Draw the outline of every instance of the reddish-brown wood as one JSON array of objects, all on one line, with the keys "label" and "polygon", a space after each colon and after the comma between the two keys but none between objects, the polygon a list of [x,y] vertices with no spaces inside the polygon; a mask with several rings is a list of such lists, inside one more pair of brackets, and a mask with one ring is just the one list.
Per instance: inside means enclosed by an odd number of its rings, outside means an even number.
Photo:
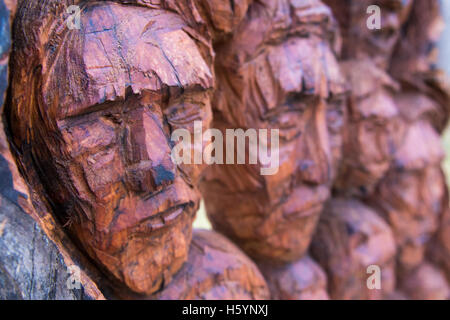
[{"label": "reddish-brown wood", "polygon": [[[445,238],[446,222],[449,205],[448,191],[440,164],[444,155],[439,135],[446,126],[450,115],[450,100],[447,81],[441,72],[435,69],[437,54],[436,44],[442,28],[442,20],[439,10],[439,1],[415,0],[408,18],[402,31],[403,36],[400,40],[393,55],[390,66],[390,73],[401,83],[401,91],[396,98],[403,120],[407,126],[405,138],[395,157],[395,164],[380,187],[381,197],[374,196],[373,202],[381,206],[391,223],[399,249],[398,268],[399,285],[413,298],[433,299],[438,297],[445,298],[445,281],[439,278],[440,272],[426,262],[424,252],[428,247],[429,257],[448,275],[449,271],[447,260],[450,255],[450,244]],[[434,284],[439,282],[442,289],[434,288]],[[433,237],[433,242],[428,240]]]},{"label": "reddish-brown wood", "polygon": [[[178,0],[56,1],[20,0],[14,27],[8,94],[0,123],[0,154],[9,167],[15,203],[28,213],[57,248],[66,266],[76,264],[82,268],[81,281],[87,298],[203,299],[265,299],[270,297],[280,299],[381,299],[386,298],[447,299],[450,276],[450,216],[448,191],[440,164],[444,155],[439,138],[450,116],[449,90],[442,74],[434,69],[436,54],[435,44],[442,26],[437,0],[233,0]],[[204,130],[211,126],[220,129],[280,129],[280,167],[276,175],[261,176],[261,165],[212,165],[175,165],[171,158],[171,133],[182,128],[193,134],[195,120],[201,120]],[[238,247],[216,232],[197,231],[192,235],[192,224],[202,191],[209,217],[215,229],[231,239]],[[81,30],[69,30],[66,24],[68,4],[81,5]],[[368,5],[381,6],[382,30],[370,30],[366,27]],[[366,284],[370,264],[382,268],[382,290],[369,290]],[[8,52],[1,52],[0,71],[8,64]],[[268,285],[255,264],[244,255],[248,253],[262,270]],[[3,2],[14,14],[14,1]]]},{"label": "reddish-brown wood", "polygon": [[[401,27],[407,18],[412,6],[413,0],[349,0],[345,1],[333,0],[323,0],[332,10],[339,24],[343,40],[342,59],[347,60],[368,60],[377,66],[382,69],[386,69],[389,64],[391,55],[398,40],[401,35]],[[367,11],[369,7],[375,5],[380,8],[381,20],[381,29],[375,30],[369,29],[367,25],[370,14]]]},{"label": "reddish-brown wood", "polygon": [[[441,73],[433,68],[436,56],[435,43],[438,38],[442,23],[439,13],[439,1],[425,1],[419,0],[407,1],[400,5],[400,1],[376,1],[372,3],[381,7],[383,25],[380,31],[370,31],[362,26],[366,23],[367,15],[364,9],[370,4],[365,1],[349,1],[343,5],[331,0],[327,2],[332,8],[340,24],[343,37],[343,46],[341,67],[352,89],[348,104],[348,123],[344,126],[343,143],[343,159],[335,185],[335,193],[356,196],[367,200],[372,208],[387,221],[392,229],[398,251],[396,255],[398,284],[401,289],[406,278],[405,273],[413,275],[426,273],[418,269],[424,262],[427,244],[438,228],[439,218],[448,206],[447,190],[440,164],[444,156],[439,135],[447,123],[449,112],[448,90]],[[428,247],[436,261],[443,262],[448,254],[439,233]]]},{"label": "reddish-brown wood", "polygon": [[442,271],[429,263],[424,263],[419,266],[410,272],[403,274],[400,278],[405,278],[401,280],[402,286],[402,290],[408,299],[421,300],[446,300],[450,299],[450,288]]},{"label": "reddish-brown wood", "polygon": [[293,262],[302,257],[306,252],[323,204],[329,198],[329,186],[331,182],[332,154],[327,133],[326,112],[327,102],[339,103],[339,98],[346,89],[337,64],[333,50],[336,27],[330,10],[319,1],[258,1],[250,5],[247,15],[232,37],[218,46],[216,61],[217,89],[213,100],[214,118],[213,127],[224,130],[228,128],[280,129],[280,160],[279,171],[274,175],[260,176],[260,165],[214,165],[209,167],[201,186],[208,215],[215,229],[225,234],[256,260],[272,260],[278,262]]},{"label": "reddish-brown wood", "polygon": [[[328,293],[332,299],[382,299],[386,295],[392,293],[395,288],[395,260],[396,248],[393,235],[388,225],[373,209],[354,199],[335,198],[329,202],[323,212],[312,242],[311,250],[313,256],[325,270],[328,276]],[[381,290],[370,290],[367,285],[367,280],[370,275],[366,269],[373,264],[381,269]]]},{"label": "reddish-brown wood", "polygon": [[[202,4],[191,1],[169,1],[155,5],[142,1],[121,1],[136,4],[130,6],[115,2],[48,1],[44,3],[36,0],[21,2],[15,26],[10,97],[5,107],[11,145],[18,167],[28,186],[32,202],[40,217],[48,210],[68,232],[73,240],[96,264],[106,275],[111,285],[121,292],[126,288],[147,296],[167,285],[188,258],[193,219],[199,203],[197,184],[202,169],[201,165],[173,164],[171,157],[171,133],[176,129],[184,128],[193,134],[193,122],[198,119],[206,130],[211,122],[210,99],[214,83],[212,42],[211,33],[224,36],[233,30],[234,21],[245,12],[246,2],[242,1],[234,8],[228,7],[228,17],[219,17],[225,11],[213,5],[218,1],[206,1]],[[69,30],[65,22],[68,16],[66,9],[69,4],[79,4],[82,9],[80,30]],[[253,287],[245,287],[249,296],[266,297],[263,293],[252,292]],[[265,282],[256,272],[248,282]],[[249,269],[254,268],[250,261],[244,259],[237,268],[249,263]],[[206,10],[214,19],[205,19]]]},{"label": "reddish-brown wood", "polygon": [[445,274],[447,278],[448,283],[450,284],[450,208],[446,206],[445,210],[440,219],[438,232],[434,236],[434,237],[428,246],[428,255],[429,259],[441,267]]},{"label": "reddish-brown wood", "polygon": [[200,299],[213,300],[262,300],[270,298],[270,294],[266,283],[260,272],[255,264],[233,244],[227,239],[221,235],[213,231],[195,230],[189,252],[188,260],[174,277],[172,281],[163,291],[158,293],[152,298],[167,300],[181,299],[196,300]]},{"label": "reddish-brown wood", "polygon": [[341,63],[342,70],[352,90],[347,100],[347,121],[343,131],[343,158],[339,170],[337,178],[334,183],[336,193],[361,197],[365,197],[370,194],[389,168],[396,150],[401,142],[404,130],[394,98],[394,93],[399,87],[386,72],[374,65],[372,60],[346,60]]},{"label": "reddish-brown wood", "polygon": [[[412,1],[386,0],[368,1],[349,0],[344,2],[333,0],[323,0],[331,8],[338,21],[343,40],[342,51],[340,57],[342,70],[351,89],[351,93],[347,100],[347,112],[348,116],[343,135],[343,158],[335,184],[335,188],[338,193],[361,197],[365,197],[370,194],[376,185],[388,170],[396,149],[401,140],[403,128],[393,96],[394,92],[398,89],[398,85],[386,72],[390,61],[391,55],[400,36],[401,28],[411,9]],[[372,30],[367,27],[369,16],[367,9],[374,4],[380,8],[381,20],[381,30]]]},{"label": "reddish-brown wood", "polygon": [[329,298],[327,291],[327,277],[325,273],[322,269],[310,256],[306,255],[298,261],[286,264],[278,265],[259,263],[260,268],[266,278],[268,284],[272,295],[272,299],[283,300],[328,300]]}]

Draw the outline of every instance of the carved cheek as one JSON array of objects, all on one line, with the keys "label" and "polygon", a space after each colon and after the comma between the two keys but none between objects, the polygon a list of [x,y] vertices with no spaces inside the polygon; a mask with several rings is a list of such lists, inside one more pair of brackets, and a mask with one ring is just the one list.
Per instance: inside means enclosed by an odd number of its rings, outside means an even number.
[{"label": "carved cheek", "polygon": [[114,128],[112,125],[98,118],[97,120],[83,123],[65,124],[65,127],[61,131],[68,151],[73,158],[82,157],[94,150],[101,150],[113,145],[116,140],[116,136]]},{"label": "carved cheek", "polygon": [[388,137],[385,128],[381,128],[376,125],[371,119],[367,119],[360,123],[358,132],[350,133],[350,135],[358,135],[358,141],[359,139],[358,148],[360,151],[360,160],[362,164],[367,163],[377,163],[386,161],[388,152],[386,147],[388,144]]},{"label": "carved cheek", "polygon": [[88,123],[76,124],[71,125],[62,130],[62,134],[66,147],[74,161],[76,167],[81,168],[82,173],[76,170],[72,170],[72,178],[80,193],[87,186],[90,192],[94,194],[97,199],[102,199],[112,192],[116,183],[121,181],[124,171],[118,147],[115,144],[117,140],[117,135],[113,126],[109,123],[100,118]]},{"label": "carved cheek", "polygon": [[[395,176],[389,181],[389,185],[394,187],[389,190],[388,200],[392,205],[395,211],[390,216],[400,216],[398,225],[395,224],[397,232],[401,231],[404,236],[415,241],[421,241],[429,236],[429,234],[435,231],[437,226],[437,218],[440,212],[441,206],[441,198],[433,198],[427,189],[424,192],[420,186],[425,185],[429,186],[436,185],[434,180],[432,184],[424,184],[427,178],[439,178],[427,171],[421,172],[403,173]],[[432,210],[437,208],[437,212]],[[431,207],[435,204],[435,208]],[[429,168],[432,170],[435,168]]]},{"label": "carved cheek", "polygon": [[124,170],[122,162],[120,158],[119,149],[117,147],[91,154],[82,163],[86,179],[90,188],[98,198],[104,198],[108,195],[116,192],[115,188],[117,183],[121,181],[124,174]]},{"label": "carved cheek", "polygon": [[407,174],[399,174],[394,176],[386,182],[390,188],[386,188],[387,192],[385,195],[385,200],[391,204],[396,211],[409,212],[414,212],[418,206],[418,199],[420,199],[418,187],[418,176],[409,173]]},{"label": "carved cheek", "polygon": [[299,180],[306,182],[317,184],[327,183],[330,178],[330,173],[331,155],[328,140],[328,135],[325,116],[326,116],[324,107],[321,105],[315,110],[312,108],[308,111],[309,117],[305,119],[306,125],[304,132],[304,135],[299,138],[299,143],[296,156],[297,162],[297,167]]}]

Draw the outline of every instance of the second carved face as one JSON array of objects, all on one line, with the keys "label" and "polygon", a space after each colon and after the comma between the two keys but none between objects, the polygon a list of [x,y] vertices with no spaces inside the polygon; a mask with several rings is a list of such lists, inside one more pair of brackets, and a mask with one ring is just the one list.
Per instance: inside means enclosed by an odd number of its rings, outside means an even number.
[{"label": "second carved face", "polygon": [[[302,256],[307,249],[324,202],[328,199],[332,173],[332,154],[329,143],[327,123],[327,100],[343,93],[344,88],[335,57],[330,45],[326,40],[327,31],[332,20],[329,9],[319,1],[312,1],[307,11],[301,2],[290,3],[294,22],[290,20],[290,15],[282,11],[270,12],[270,8],[256,3],[250,7],[248,16],[238,29],[234,38],[223,47],[217,58],[216,69],[218,77],[218,87],[214,102],[214,125],[220,128],[265,129],[279,129],[279,167],[277,173],[270,175],[260,175],[260,165],[218,165],[208,168],[202,187],[208,214],[215,228],[224,233],[239,244],[246,252],[257,259],[268,259],[280,261],[292,261]],[[278,25],[286,26],[279,34],[274,27]],[[298,23],[312,20],[316,23]],[[279,1],[277,5],[282,7],[283,1]],[[255,26],[264,26],[262,31]]]}]

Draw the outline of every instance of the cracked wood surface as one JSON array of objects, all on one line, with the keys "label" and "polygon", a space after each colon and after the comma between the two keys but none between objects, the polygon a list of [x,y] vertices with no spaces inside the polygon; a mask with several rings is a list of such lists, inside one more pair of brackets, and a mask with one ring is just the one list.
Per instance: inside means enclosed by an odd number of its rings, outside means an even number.
[{"label": "cracked wood surface", "polygon": [[[248,259],[240,248],[262,268],[273,298],[380,299],[384,298],[441,299],[448,297],[450,256],[448,195],[439,163],[444,155],[438,140],[449,117],[448,87],[434,67],[435,45],[441,24],[437,0],[351,0],[312,0],[241,1],[195,0],[47,1],[20,1],[14,44],[12,84],[0,126],[0,201],[0,284],[0,297],[23,299],[99,299],[103,298],[200,299],[268,298],[267,285],[253,262]],[[181,127],[193,134],[192,121],[198,119],[217,128],[281,128],[282,155],[279,173],[271,177],[258,177],[259,168],[250,166],[210,167],[202,178],[203,166],[173,166],[168,157],[170,132]],[[199,201],[198,180],[214,227],[235,242],[240,249],[215,232],[194,231],[191,242],[192,220]],[[62,25],[66,4],[82,4],[82,31],[68,32]],[[1,37],[0,54],[0,101],[5,96],[10,36]],[[365,8],[371,3],[382,6],[382,32],[367,32]],[[367,264],[382,266],[382,292],[369,292],[365,286]],[[81,267],[81,290],[67,289],[67,267],[75,264]],[[0,23],[8,27],[15,9],[14,1],[0,0]]]}]

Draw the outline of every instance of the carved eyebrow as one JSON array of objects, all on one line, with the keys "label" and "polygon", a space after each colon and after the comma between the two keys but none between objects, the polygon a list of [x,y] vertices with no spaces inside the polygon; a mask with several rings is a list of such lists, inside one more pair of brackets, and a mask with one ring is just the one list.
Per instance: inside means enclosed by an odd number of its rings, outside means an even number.
[{"label": "carved eyebrow", "polygon": [[[61,87],[55,113],[59,119],[81,116],[91,113],[110,109],[111,105],[105,102],[119,102],[126,99],[126,86],[132,86],[133,92],[143,95],[146,90],[159,96],[158,100],[165,101],[174,96],[178,96],[191,91],[207,91],[213,88],[213,81],[210,68],[204,60],[191,35],[182,29],[183,24],[181,18],[173,19],[176,15],[171,12],[150,10],[142,7],[129,5],[129,8],[144,13],[139,21],[138,25],[143,27],[144,32],[140,36],[136,35],[137,42],[124,43],[129,46],[129,54],[125,55],[121,48],[123,44],[118,41],[115,29],[118,26],[110,27],[112,23],[105,22],[100,29],[87,29],[85,33],[74,38],[69,38],[59,45],[74,52],[71,56],[83,59],[84,64],[79,63],[77,59],[68,60],[61,56],[54,61],[59,64],[51,69],[45,86]],[[144,56],[139,59],[134,59],[133,53],[137,45],[149,45],[146,35],[155,41],[159,39],[157,34],[159,26],[154,21],[161,21],[163,30],[179,30],[173,37],[160,38],[166,41],[157,44],[159,50],[153,49],[158,56],[153,56],[150,52],[148,57]],[[173,50],[172,45],[179,39],[192,41],[192,46],[187,45],[186,49],[181,51]],[[88,14],[92,14],[94,8],[100,9],[105,8],[101,13],[115,15],[112,11],[117,6],[113,5],[102,4],[91,8]],[[185,73],[179,71],[177,63],[178,59],[181,66],[186,62]],[[66,87],[60,83],[61,79],[70,84],[70,95]],[[105,38],[114,42],[105,47]],[[84,39],[83,46],[78,43],[80,36]],[[85,15],[85,19],[90,19],[91,15]],[[126,42],[128,38],[124,36],[122,40]],[[69,50],[60,50],[64,53]],[[194,71],[192,64],[196,67]]]},{"label": "carved eyebrow", "polygon": [[59,116],[57,120],[58,126],[60,129],[64,129],[70,127],[74,125],[79,125],[86,122],[94,121],[99,118],[108,114],[116,113],[120,113],[121,109],[123,109],[123,101],[116,100],[118,101],[110,101],[103,103],[84,108],[78,112],[73,112],[69,115]]},{"label": "carved eyebrow", "polygon": [[[141,89],[139,93],[134,93],[130,86],[126,87],[124,96],[115,96],[112,100],[97,99],[89,101],[79,102],[74,102],[72,101],[66,102],[64,106],[58,106],[59,109],[56,113],[59,120],[69,119],[73,119],[86,116],[92,114],[99,115],[113,113],[121,113],[125,110],[129,111],[135,108],[130,105],[125,105],[127,101],[130,97],[140,98],[144,96],[149,96],[153,97],[149,101],[153,104],[160,106],[162,110],[166,109],[169,103],[177,101],[181,102],[183,96],[188,97],[200,93],[205,93],[210,92],[211,89],[207,89],[197,84],[196,85],[184,87],[170,87],[165,85],[161,86],[156,90],[145,89]],[[195,101],[191,101],[192,103],[196,103]],[[138,103],[135,107],[139,107]]]},{"label": "carved eyebrow", "polygon": [[118,100],[108,101],[88,106],[81,106],[75,109],[69,113],[64,114],[66,115],[61,114],[59,118],[62,120],[68,119],[66,120],[75,119],[81,117],[85,117],[94,114],[96,115],[104,113],[107,110],[113,112],[113,110],[119,111],[119,109],[125,100],[121,99],[116,99]]},{"label": "carved eyebrow", "polygon": [[[133,100],[139,102],[143,94],[131,94],[129,90],[128,90],[125,98],[121,97],[116,97],[116,99],[107,101],[102,101],[98,103],[89,105],[87,104],[76,107],[69,113],[63,114],[59,112],[58,119],[62,127],[67,123],[71,124],[75,122],[84,121],[97,118],[100,116],[111,114],[118,114],[130,111],[137,108],[145,106],[141,103],[131,103]],[[161,104],[163,95],[158,92],[153,92],[155,97],[154,104],[157,105]]]}]

